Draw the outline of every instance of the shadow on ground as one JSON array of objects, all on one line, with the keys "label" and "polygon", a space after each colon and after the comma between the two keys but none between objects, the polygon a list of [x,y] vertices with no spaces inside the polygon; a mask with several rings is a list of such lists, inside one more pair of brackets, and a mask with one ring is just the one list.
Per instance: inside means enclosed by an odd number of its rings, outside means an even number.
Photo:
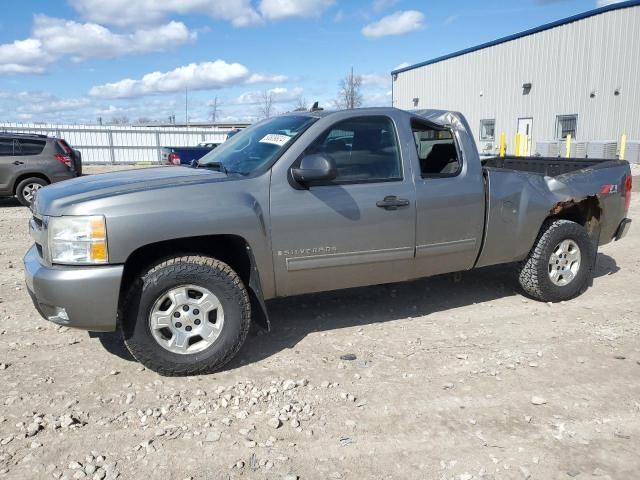
[{"label": "shadow on ground", "polygon": [[18,201],[15,197],[0,197],[0,208],[9,207],[23,207]]},{"label": "shadow on ground", "polygon": [[[271,300],[268,304],[272,327],[272,331],[265,335],[255,327],[239,354],[224,369],[229,370],[265,359],[283,350],[292,348],[310,333],[386,322],[413,317],[421,317],[437,312],[517,295],[514,265],[500,265],[454,274],[449,274],[403,283],[381,285]],[[97,338],[108,352],[126,360],[135,361],[126,348],[120,333],[90,333],[91,338]],[[612,257],[599,253],[595,273],[596,278],[617,273],[620,269]]]}]

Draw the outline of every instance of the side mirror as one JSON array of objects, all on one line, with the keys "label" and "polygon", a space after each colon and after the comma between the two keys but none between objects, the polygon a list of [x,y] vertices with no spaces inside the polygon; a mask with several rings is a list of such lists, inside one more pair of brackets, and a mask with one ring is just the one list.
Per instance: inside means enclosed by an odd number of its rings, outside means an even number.
[{"label": "side mirror", "polygon": [[291,169],[292,178],[297,182],[303,184],[320,181],[331,181],[337,177],[337,168],[335,162],[331,157],[321,154],[313,154],[303,157],[299,167]]}]

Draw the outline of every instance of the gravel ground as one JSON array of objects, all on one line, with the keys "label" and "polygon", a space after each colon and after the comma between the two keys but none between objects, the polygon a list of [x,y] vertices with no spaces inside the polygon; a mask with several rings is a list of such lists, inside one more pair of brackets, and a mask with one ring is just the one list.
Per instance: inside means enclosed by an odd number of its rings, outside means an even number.
[{"label": "gravel ground", "polygon": [[[116,334],[93,335],[56,326],[38,318],[23,285],[21,258],[29,244],[26,226],[29,212],[12,201],[1,200],[0,211],[0,479],[140,479],[390,479],[633,479],[640,470],[640,229],[632,227],[628,239],[602,247],[593,288],[574,301],[551,305],[528,300],[513,290],[510,267],[498,267],[400,284],[374,287],[274,301],[270,306],[274,329],[268,336],[254,331],[236,359],[220,374],[187,378],[163,378],[133,362]],[[631,216],[640,211],[640,197],[635,196]]]}]

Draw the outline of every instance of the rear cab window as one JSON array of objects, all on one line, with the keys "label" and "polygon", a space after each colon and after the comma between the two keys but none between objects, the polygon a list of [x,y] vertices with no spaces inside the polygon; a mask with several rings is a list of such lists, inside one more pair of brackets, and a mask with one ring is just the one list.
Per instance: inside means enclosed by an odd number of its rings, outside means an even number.
[{"label": "rear cab window", "polygon": [[421,178],[438,177],[451,177],[456,176],[462,171],[462,162],[458,152],[454,138],[451,131],[447,129],[439,129],[432,126],[414,119],[411,123],[416,150],[420,165]]}]

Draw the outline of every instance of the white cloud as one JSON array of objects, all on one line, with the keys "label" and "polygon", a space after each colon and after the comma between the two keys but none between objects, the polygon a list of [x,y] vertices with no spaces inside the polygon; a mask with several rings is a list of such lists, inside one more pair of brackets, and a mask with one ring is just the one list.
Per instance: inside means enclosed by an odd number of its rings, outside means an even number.
[{"label": "white cloud", "polygon": [[370,38],[378,38],[391,35],[401,35],[424,28],[424,13],[413,10],[407,11],[399,11],[384,17],[378,21],[366,25],[362,30],[363,35]]},{"label": "white cloud", "polygon": [[398,3],[399,0],[374,0],[373,5],[372,4],[374,12],[379,12],[388,8],[389,8]]},{"label": "white cloud", "polygon": [[60,98],[47,92],[39,91],[22,91],[18,92],[2,92],[0,98],[7,100],[4,103],[5,110],[9,108],[13,114],[21,118],[49,113],[63,112],[72,111],[84,108],[90,105],[90,101],[87,97],[71,98]]},{"label": "white cloud", "polygon": [[250,0],[70,0],[71,5],[85,18],[92,21],[105,24],[123,26],[147,25],[161,22],[166,18],[174,14],[182,15],[197,13],[205,14],[213,18],[229,21],[235,26],[240,27],[262,22],[260,16],[252,6]]},{"label": "white cloud", "polygon": [[[178,93],[175,98],[169,97],[128,100],[116,100],[108,102],[88,97],[62,98],[45,91],[0,91],[0,117],[10,121],[24,121],[28,120],[40,122],[63,123],[95,123],[100,116],[106,123],[115,117],[128,117],[132,122],[142,117],[165,122],[169,115],[178,113],[184,109],[184,94]],[[190,107],[191,118],[195,120],[199,104],[194,102],[193,111]],[[203,112],[206,118],[206,108]]]},{"label": "white cloud", "polygon": [[273,20],[295,17],[313,17],[321,15],[325,10],[335,3],[335,0],[260,0],[257,10],[252,4],[252,0],[69,0],[72,6],[86,19],[97,23],[127,27],[158,23],[173,15],[202,14],[216,19],[228,21],[237,27],[242,27],[262,23],[264,19]]},{"label": "white cloud", "polygon": [[71,57],[75,62],[91,58],[113,58],[126,55],[163,51],[170,49],[194,39],[196,34],[189,31],[183,23],[173,21],[168,24],[146,29],[137,30],[131,33],[119,34],[95,23],[83,23],[40,15],[35,15],[31,38],[0,45],[0,73],[43,73],[49,65],[64,57]]},{"label": "white cloud", "polygon": [[393,71],[405,68],[411,65],[407,62],[402,62],[394,68],[393,68],[392,72]]},{"label": "white cloud", "polygon": [[102,117],[117,116],[130,113],[130,109],[128,108],[117,107],[117,106],[111,104],[104,107],[97,107],[94,111],[95,115]]},{"label": "white cloud", "polygon": [[180,67],[168,72],[154,72],[144,75],[140,80],[124,79],[120,81],[92,87],[89,93],[93,97],[116,98],[129,98],[164,93],[178,92],[186,89],[193,90],[199,90],[218,89],[229,86],[247,83],[264,83],[278,81],[287,77],[279,75],[257,74],[250,74],[249,70],[244,65],[237,63],[228,63],[222,60],[217,60],[212,62],[194,63]]},{"label": "white cloud", "polygon": [[30,103],[26,105],[22,105],[16,108],[17,113],[32,114],[53,113],[63,111],[75,110],[86,107],[90,105],[90,100],[86,98],[74,98],[60,99],[54,96],[46,96],[39,101]]},{"label": "white cloud", "polygon": [[[295,101],[299,97],[301,96],[304,90],[298,87],[290,90],[283,87],[276,87],[267,91],[271,93],[274,103],[283,103]],[[235,103],[243,105],[256,105],[262,102],[262,92],[256,91],[244,93],[237,97]]]},{"label": "white cloud", "polygon": [[328,8],[334,4],[334,0],[261,0],[259,9],[263,16],[268,19],[273,20],[292,17],[315,17],[320,15]]},{"label": "white cloud", "polygon": [[44,49],[52,55],[57,56],[70,55],[75,61],[93,57],[112,58],[127,55],[167,50],[195,39],[196,34],[189,31],[183,23],[173,21],[167,24],[147,29],[137,30],[131,33],[121,34],[114,33],[107,28],[95,23],[79,23],[74,21],[50,17],[43,15],[37,15],[34,20],[32,35],[43,43]]},{"label": "white cloud", "polygon": [[600,7],[606,6],[609,5],[616,3],[619,3],[624,0],[598,0],[597,2],[597,6]]},{"label": "white cloud", "polygon": [[254,73],[247,79],[245,83],[249,84],[270,83],[281,83],[287,81],[288,77],[284,75],[276,75],[268,74]]},{"label": "white cloud", "polygon": [[41,41],[37,39],[31,39],[17,40],[10,44],[4,44],[0,45],[0,73],[43,73],[48,65],[54,60],[43,50]]},{"label": "white cloud", "polygon": [[385,92],[371,92],[363,94],[363,107],[372,107],[391,106],[391,91]]},{"label": "white cloud", "polygon": [[368,74],[365,73],[360,75],[362,79],[362,86],[389,86],[391,83],[391,78],[389,74],[372,73]]}]

